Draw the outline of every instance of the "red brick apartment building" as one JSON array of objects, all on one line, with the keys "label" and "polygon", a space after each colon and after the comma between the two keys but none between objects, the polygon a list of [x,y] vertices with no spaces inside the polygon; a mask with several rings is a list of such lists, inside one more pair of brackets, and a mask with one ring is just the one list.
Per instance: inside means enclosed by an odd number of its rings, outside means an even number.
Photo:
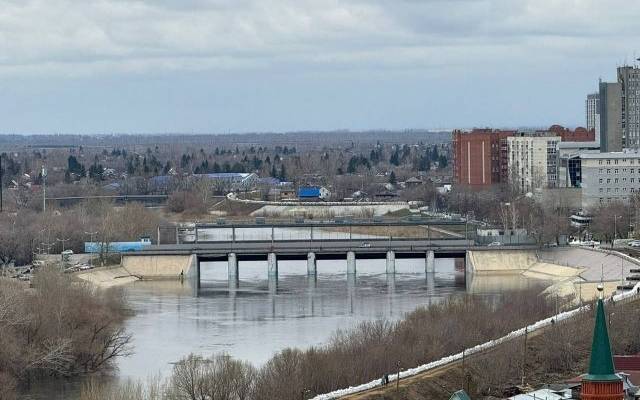
[{"label": "red brick apartment building", "polygon": [[565,128],[559,125],[553,125],[547,130],[555,135],[560,136],[563,142],[588,142],[595,141],[595,129],[588,130],[582,127],[578,127],[573,131],[567,128]]},{"label": "red brick apartment building", "polygon": [[[474,129],[470,132],[458,130],[453,131],[453,183],[478,187],[507,182],[508,178],[507,138],[516,134],[515,130]],[[558,125],[553,125],[546,131],[531,132],[532,135],[551,134],[561,137],[562,141],[574,142],[595,140],[595,132],[581,127],[577,128],[573,131]]]},{"label": "red brick apartment building", "polygon": [[465,132],[458,130],[453,131],[453,174],[455,183],[473,186],[485,186],[500,183],[504,174],[500,165],[506,164],[506,153],[501,151],[501,147],[506,138],[514,135],[516,131],[509,131],[486,129],[475,129],[470,132]]}]

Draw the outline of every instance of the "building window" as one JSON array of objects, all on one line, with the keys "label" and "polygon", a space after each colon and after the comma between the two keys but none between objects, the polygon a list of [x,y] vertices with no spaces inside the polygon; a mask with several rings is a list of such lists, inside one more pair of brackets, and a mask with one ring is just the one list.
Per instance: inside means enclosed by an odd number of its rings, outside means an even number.
[{"label": "building window", "polygon": [[603,179],[601,177],[599,180],[600,185],[601,184],[603,183]]}]

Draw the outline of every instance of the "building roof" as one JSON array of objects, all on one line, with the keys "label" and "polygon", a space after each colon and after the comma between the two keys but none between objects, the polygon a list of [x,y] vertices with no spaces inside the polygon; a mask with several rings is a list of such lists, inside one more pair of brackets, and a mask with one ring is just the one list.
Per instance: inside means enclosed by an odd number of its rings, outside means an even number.
[{"label": "building roof", "polygon": [[421,180],[416,177],[411,177],[404,182],[407,183],[422,183],[422,180]]},{"label": "building roof", "polygon": [[154,184],[155,185],[166,185],[171,181],[172,177],[167,175],[163,175],[159,176],[155,176],[150,178],[150,183]]},{"label": "building roof", "polygon": [[546,388],[544,389],[540,389],[532,392],[520,394],[514,396],[509,398],[511,400],[554,400],[571,399],[572,397],[571,389],[565,389],[556,391],[551,389]]},{"label": "building roof", "polygon": [[245,179],[252,175],[251,173],[210,173],[206,174],[202,174],[200,175],[205,176],[211,179]]},{"label": "building roof", "polygon": [[300,187],[298,190],[298,196],[302,198],[310,198],[319,197],[320,195],[320,187]]},{"label": "building roof", "polygon": [[597,303],[596,317],[594,329],[589,370],[587,375],[582,380],[603,382],[610,381],[619,381],[620,377],[615,374],[613,361],[610,344],[603,301],[600,297]]},{"label": "building roof", "polygon": [[580,155],[581,158],[588,159],[625,159],[630,158],[636,159],[640,158],[640,152],[630,151],[624,151],[622,152],[612,152],[590,153],[584,153]]},{"label": "building roof", "polygon": [[470,400],[470,398],[464,390],[460,390],[452,394],[449,400]]},{"label": "building roof", "polygon": [[262,178],[258,178],[258,180],[259,184],[266,185],[275,186],[280,185],[281,181],[277,178],[271,177],[266,177]]},{"label": "building roof", "polygon": [[616,371],[622,371],[626,372],[631,371],[640,371],[640,353],[635,355],[614,355],[613,359]]}]

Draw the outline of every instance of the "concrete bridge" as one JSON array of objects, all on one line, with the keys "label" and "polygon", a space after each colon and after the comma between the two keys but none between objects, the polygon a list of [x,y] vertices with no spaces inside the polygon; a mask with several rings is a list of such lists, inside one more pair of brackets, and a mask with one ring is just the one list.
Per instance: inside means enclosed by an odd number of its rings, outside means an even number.
[{"label": "concrete bridge", "polygon": [[475,229],[469,229],[469,225],[465,219],[430,219],[418,217],[403,219],[385,219],[381,218],[365,219],[353,219],[349,217],[337,217],[332,220],[326,220],[268,221],[260,217],[250,221],[228,221],[221,219],[216,223],[191,223],[158,227],[158,243],[167,244],[186,244],[213,243],[222,241],[237,242],[254,241],[315,240],[332,239],[391,238],[400,236],[407,237],[407,233],[399,234],[402,229],[412,230],[413,237],[421,239],[454,238],[475,238]]},{"label": "concrete bridge", "polygon": [[[227,263],[230,286],[238,282],[240,261],[266,261],[269,279],[278,279],[278,260],[301,260],[306,262],[306,272],[310,275],[317,275],[317,260],[345,259],[347,264],[347,275],[357,274],[357,260],[376,259],[386,259],[386,273],[395,274],[396,259],[407,258],[425,259],[425,273],[435,272],[435,258],[466,258],[468,251],[496,250],[496,247],[479,246],[472,240],[461,238],[435,239],[391,238],[305,240],[262,241],[258,240],[238,242],[234,241],[149,246],[142,251],[122,254],[122,264],[131,274],[150,277],[189,275],[200,281],[200,271],[202,262],[222,261]],[[500,246],[504,250],[525,249],[534,249],[530,244],[517,246]]]}]

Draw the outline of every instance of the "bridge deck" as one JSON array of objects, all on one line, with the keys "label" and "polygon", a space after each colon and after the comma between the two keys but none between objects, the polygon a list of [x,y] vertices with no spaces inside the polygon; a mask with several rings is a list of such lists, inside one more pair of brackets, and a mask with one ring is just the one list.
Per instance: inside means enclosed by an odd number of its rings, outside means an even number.
[{"label": "bridge deck", "polygon": [[295,240],[267,241],[260,240],[252,241],[232,242],[228,241],[192,244],[162,245],[148,246],[142,251],[126,253],[128,255],[175,255],[194,254],[214,257],[234,253],[241,255],[262,255],[273,252],[283,256],[305,255],[310,252],[318,254],[343,254],[350,250],[363,257],[384,254],[388,251],[399,253],[401,259],[404,254],[414,254],[432,251],[438,256],[442,257],[451,254],[463,254],[468,250],[475,250],[479,251],[494,250],[534,249],[537,247],[530,245],[523,245],[492,247],[476,245],[473,241],[464,239],[395,239],[357,239]]}]

